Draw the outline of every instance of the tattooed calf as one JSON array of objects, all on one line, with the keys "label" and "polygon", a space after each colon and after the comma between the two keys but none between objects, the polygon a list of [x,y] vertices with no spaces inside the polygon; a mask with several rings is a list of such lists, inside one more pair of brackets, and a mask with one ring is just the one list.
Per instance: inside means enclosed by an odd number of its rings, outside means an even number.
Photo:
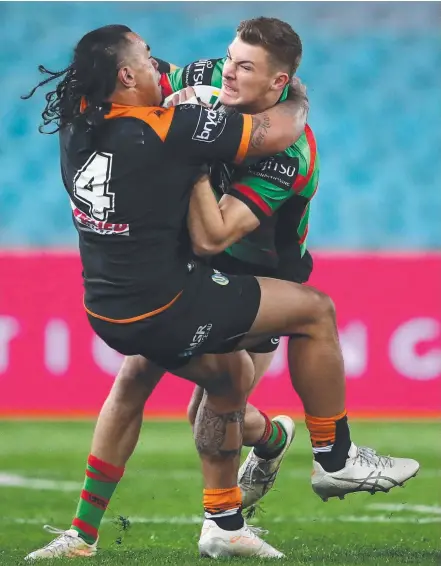
[{"label": "tattooed calf", "polygon": [[213,457],[228,458],[233,458],[239,455],[242,447],[242,439],[245,409],[228,413],[219,414],[208,408],[201,406],[197,414],[195,425],[195,440],[197,449],[200,454]]}]

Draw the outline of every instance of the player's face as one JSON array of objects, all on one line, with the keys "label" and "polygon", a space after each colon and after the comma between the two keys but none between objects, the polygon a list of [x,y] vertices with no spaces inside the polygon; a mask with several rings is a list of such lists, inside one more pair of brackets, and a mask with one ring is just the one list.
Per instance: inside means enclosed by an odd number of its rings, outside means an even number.
[{"label": "player's face", "polygon": [[155,59],[151,56],[150,48],[141,37],[134,33],[128,33],[130,44],[127,56],[127,63],[130,67],[133,74],[135,86],[143,105],[160,106],[162,99],[162,91],[159,84],[160,78],[160,74],[158,70],[158,64]]},{"label": "player's face", "polygon": [[236,37],[228,49],[226,62],[223,69],[220,101],[227,106],[236,106],[253,111],[253,107],[267,97],[269,93],[274,93],[275,86],[280,82],[280,76],[285,75],[288,80],[287,74],[274,71],[270,64],[268,54],[263,47],[246,43]]}]

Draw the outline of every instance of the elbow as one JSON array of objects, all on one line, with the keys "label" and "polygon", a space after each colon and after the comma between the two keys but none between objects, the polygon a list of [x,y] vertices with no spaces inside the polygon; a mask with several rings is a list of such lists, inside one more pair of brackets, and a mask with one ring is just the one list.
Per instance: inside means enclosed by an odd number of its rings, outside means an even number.
[{"label": "elbow", "polygon": [[204,257],[208,256],[215,255],[211,250],[211,247],[204,244],[198,243],[193,243],[192,248],[194,254],[199,257]]},{"label": "elbow", "polygon": [[[284,137],[283,143],[285,144],[283,150],[292,145],[303,135],[306,124],[306,120],[302,120],[295,123],[291,131],[287,133]],[[281,144],[282,146],[282,141]]]},{"label": "elbow", "polygon": [[302,135],[304,132],[307,121],[307,112],[301,111],[300,110],[297,114],[295,122],[293,126],[292,136],[294,138],[291,144],[295,143]]},{"label": "elbow", "polygon": [[280,146],[284,145],[283,149],[277,151],[284,151],[288,147],[296,142],[303,135],[305,128],[307,120],[307,113],[298,111],[295,116],[290,128],[285,130],[280,136],[279,140]]},{"label": "elbow", "polygon": [[197,256],[202,257],[215,255],[223,251],[226,247],[220,243],[208,240],[200,240],[198,241],[193,241],[192,244],[193,253]]}]

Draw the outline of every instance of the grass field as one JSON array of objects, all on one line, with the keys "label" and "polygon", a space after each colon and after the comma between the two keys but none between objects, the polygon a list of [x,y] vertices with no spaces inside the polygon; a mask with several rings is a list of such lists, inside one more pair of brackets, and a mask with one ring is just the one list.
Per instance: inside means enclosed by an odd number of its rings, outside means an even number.
[{"label": "grass field", "polygon": [[[357,422],[352,424],[352,436],[360,444],[369,445],[383,452],[414,457],[422,463],[421,472],[402,489],[396,488],[388,494],[355,494],[342,501],[332,500],[325,504],[312,493],[309,483],[311,457],[307,433],[303,425],[299,424],[297,438],[285,462],[275,488],[265,499],[262,512],[251,522],[270,530],[266,539],[288,555],[283,564],[357,566],[390,564],[441,565],[441,465],[440,424],[433,422]],[[201,518],[201,478],[190,432],[183,422],[155,422],[145,423],[140,444],[110,505],[101,533],[100,550],[96,558],[76,560],[79,564],[128,566],[133,565],[191,565],[201,562],[206,565],[210,560],[197,558],[197,547]],[[93,422],[45,422],[1,421],[0,426],[0,566],[20,564],[27,553],[49,541],[52,536],[41,529],[44,523],[67,529],[74,512],[83,478],[84,467],[93,427]],[[130,518],[130,527],[124,532],[118,525],[118,515]],[[233,564],[261,562],[235,559]],[[60,566],[73,561],[57,560]]]}]

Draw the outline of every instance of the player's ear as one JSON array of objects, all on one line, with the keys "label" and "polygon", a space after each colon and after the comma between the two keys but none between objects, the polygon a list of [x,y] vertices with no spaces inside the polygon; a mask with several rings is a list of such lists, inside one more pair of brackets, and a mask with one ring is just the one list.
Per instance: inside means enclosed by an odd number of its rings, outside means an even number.
[{"label": "player's ear", "polygon": [[288,84],[290,80],[289,75],[286,73],[280,72],[275,75],[271,87],[272,90],[277,90],[281,91]]},{"label": "player's ear", "polygon": [[136,82],[135,77],[133,71],[130,67],[126,66],[122,66],[118,71],[118,78],[121,83],[124,87],[129,88],[136,86]]}]

